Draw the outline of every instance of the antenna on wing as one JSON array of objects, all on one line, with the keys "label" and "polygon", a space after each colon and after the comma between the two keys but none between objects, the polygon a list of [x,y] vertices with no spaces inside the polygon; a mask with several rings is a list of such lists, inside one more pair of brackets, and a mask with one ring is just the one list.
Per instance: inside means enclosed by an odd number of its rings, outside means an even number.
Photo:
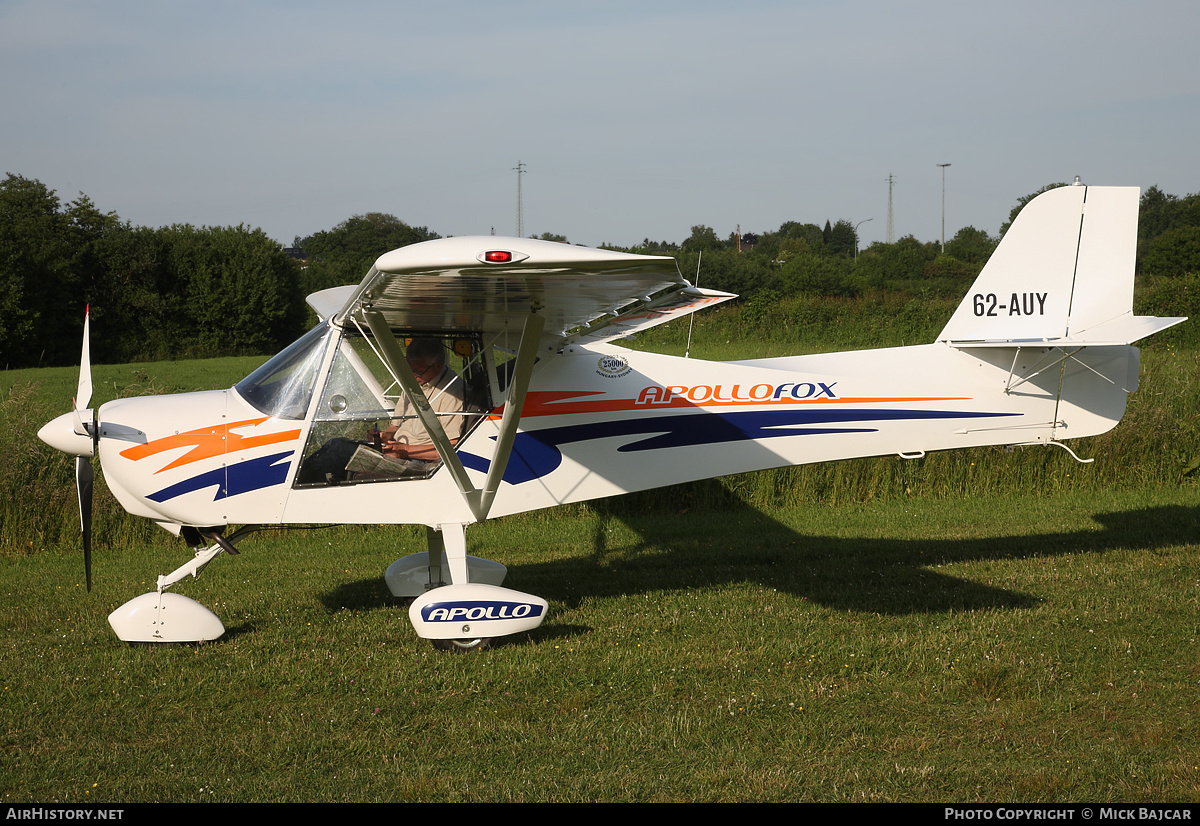
[{"label": "antenna on wing", "polygon": [[[689,329],[686,347],[685,348],[685,358],[690,358],[690,345],[695,314],[693,312],[689,319]],[[698,256],[696,277],[693,286],[698,288],[700,265],[702,258],[702,249]]]}]

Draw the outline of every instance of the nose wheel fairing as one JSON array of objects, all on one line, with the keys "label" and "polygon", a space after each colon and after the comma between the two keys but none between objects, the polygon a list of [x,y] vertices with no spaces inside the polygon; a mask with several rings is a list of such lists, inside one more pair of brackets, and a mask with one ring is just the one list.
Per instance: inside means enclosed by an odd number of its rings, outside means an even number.
[{"label": "nose wheel fairing", "polygon": [[169,592],[148,592],[127,602],[112,612],[108,618],[109,624],[120,639],[132,643],[191,643],[215,640],[224,634],[225,629],[219,618],[201,603],[182,595]]}]

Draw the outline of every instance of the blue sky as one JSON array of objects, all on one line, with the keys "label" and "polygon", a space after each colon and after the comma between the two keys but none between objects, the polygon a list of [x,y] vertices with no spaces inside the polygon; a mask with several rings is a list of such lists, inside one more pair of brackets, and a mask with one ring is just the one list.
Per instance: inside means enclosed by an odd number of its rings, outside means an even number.
[{"label": "blue sky", "polygon": [[285,244],[360,213],[379,210],[446,235],[515,233],[517,164],[523,161],[524,234],[554,232],[587,245],[685,239],[695,223],[711,225],[719,233],[775,230],[784,221],[860,220],[863,244],[886,238],[888,175],[894,175],[895,234],[936,241],[941,227],[941,169],[946,169],[946,234],[969,223],[994,235],[1018,198],[1054,181],[1159,187],[1178,196],[1200,191],[1200,67],[1194,56],[1200,4],[1186,2],[766,2],[458,3],[352,2],[75,2],[0,0],[0,171],[38,179],[69,201],[83,191],[101,208],[137,225],[255,225]]}]

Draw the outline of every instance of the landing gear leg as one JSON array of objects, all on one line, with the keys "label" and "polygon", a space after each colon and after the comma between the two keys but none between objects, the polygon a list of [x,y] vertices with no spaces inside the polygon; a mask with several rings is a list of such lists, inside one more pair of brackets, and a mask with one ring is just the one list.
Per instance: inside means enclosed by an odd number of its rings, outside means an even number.
[{"label": "landing gear leg", "polygon": [[465,584],[470,581],[468,573],[465,537],[465,525],[458,523],[438,525],[437,533],[441,536],[440,543],[443,547],[448,570],[444,572],[449,575],[450,584]]},{"label": "landing gear leg", "polygon": [[[109,623],[119,638],[127,642],[150,643],[189,643],[215,640],[224,634],[225,628],[217,616],[209,609],[196,601],[166,589],[189,576],[196,578],[205,566],[222,553],[237,554],[235,546],[238,541],[258,529],[258,525],[247,525],[227,537],[222,536],[219,529],[200,531],[189,527],[182,533],[192,545],[195,556],[174,571],[157,579],[157,591],[144,594],[125,603],[109,615]],[[202,537],[207,537],[213,541],[213,545],[207,545]]]},{"label": "landing gear leg", "polygon": [[429,577],[428,582],[428,588],[440,587],[447,584],[444,578],[443,569],[445,553],[445,545],[443,541],[441,530],[432,526],[426,526],[428,553],[427,551]]},{"label": "landing gear leg", "polygon": [[[427,543],[428,551],[409,555],[395,561],[388,568],[385,574],[385,581],[393,597],[410,601],[433,589],[450,584],[450,565],[446,558],[442,532],[439,528],[427,527]],[[479,583],[498,586],[502,585],[507,573],[507,568],[498,562],[473,556],[465,555],[467,575],[463,582]]]}]

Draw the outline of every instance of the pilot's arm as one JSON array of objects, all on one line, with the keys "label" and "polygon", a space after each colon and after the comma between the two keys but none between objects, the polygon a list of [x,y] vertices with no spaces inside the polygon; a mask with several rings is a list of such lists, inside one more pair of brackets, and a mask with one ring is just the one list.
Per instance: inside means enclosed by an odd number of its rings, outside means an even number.
[{"label": "pilot's arm", "polygon": [[[381,449],[384,454],[393,458],[432,461],[440,461],[435,445],[431,442],[422,444],[408,444],[394,440],[396,427],[381,432]],[[456,445],[459,439],[450,439],[451,445]]]}]

